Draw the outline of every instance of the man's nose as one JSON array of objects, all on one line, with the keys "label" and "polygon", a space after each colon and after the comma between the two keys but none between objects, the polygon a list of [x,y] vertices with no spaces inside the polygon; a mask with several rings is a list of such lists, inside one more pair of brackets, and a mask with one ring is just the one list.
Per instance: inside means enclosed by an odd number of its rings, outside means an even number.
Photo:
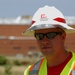
[{"label": "man's nose", "polygon": [[42,44],[45,45],[49,44],[50,42],[50,41],[45,35],[42,41]]},{"label": "man's nose", "polygon": [[49,41],[42,41],[42,44],[45,45],[49,44]]}]

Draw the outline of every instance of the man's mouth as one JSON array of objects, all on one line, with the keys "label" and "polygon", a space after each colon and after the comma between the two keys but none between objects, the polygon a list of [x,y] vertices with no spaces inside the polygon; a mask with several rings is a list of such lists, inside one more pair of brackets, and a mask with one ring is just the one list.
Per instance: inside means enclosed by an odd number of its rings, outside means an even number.
[{"label": "man's mouth", "polygon": [[42,49],[48,49],[53,47],[42,47]]}]

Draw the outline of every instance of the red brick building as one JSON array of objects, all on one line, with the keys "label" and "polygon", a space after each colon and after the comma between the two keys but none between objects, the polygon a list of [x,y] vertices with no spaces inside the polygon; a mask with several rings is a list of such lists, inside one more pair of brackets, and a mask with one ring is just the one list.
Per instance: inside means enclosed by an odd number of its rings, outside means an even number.
[{"label": "red brick building", "polygon": [[[29,51],[34,51],[32,52],[39,51],[35,38],[31,36],[32,37],[23,36],[22,33],[24,31],[30,26],[31,21],[31,17],[25,16],[27,17],[20,18],[22,17],[19,17],[16,19],[11,20],[13,19],[1,19],[0,22],[0,55],[11,55],[11,56],[19,54],[26,55],[27,55]],[[71,50],[75,52],[75,33],[71,34],[68,34],[65,42],[65,46],[66,48]],[[69,25],[75,28],[75,22],[74,24],[75,18],[74,17],[68,18],[70,17],[66,18]]]}]

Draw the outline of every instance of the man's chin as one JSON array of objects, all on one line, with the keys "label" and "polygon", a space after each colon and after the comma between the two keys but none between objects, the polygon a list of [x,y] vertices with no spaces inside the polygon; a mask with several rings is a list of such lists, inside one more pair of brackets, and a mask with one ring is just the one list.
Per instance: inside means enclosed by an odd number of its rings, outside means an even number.
[{"label": "man's chin", "polygon": [[49,49],[50,50],[44,50],[43,48],[42,53],[45,55],[49,55],[53,54],[53,50]]}]

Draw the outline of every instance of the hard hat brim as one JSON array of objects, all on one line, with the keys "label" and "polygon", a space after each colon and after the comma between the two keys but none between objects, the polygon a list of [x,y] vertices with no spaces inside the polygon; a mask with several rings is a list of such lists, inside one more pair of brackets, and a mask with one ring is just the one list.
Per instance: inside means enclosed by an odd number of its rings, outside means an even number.
[{"label": "hard hat brim", "polygon": [[64,24],[59,25],[57,24],[52,25],[50,24],[43,24],[39,25],[33,25],[28,29],[21,34],[28,36],[33,36],[36,29],[37,30],[42,29],[53,28],[57,28],[58,27],[63,29],[66,33],[67,34],[71,33],[75,33],[75,29],[71,27],[66,24],[62,25]]}]

